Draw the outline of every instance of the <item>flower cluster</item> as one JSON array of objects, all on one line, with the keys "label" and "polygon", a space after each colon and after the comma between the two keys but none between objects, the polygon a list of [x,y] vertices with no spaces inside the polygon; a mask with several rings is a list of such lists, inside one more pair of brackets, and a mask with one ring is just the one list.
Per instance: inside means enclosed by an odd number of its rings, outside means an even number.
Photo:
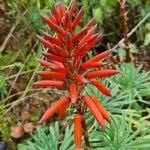
[{"label": "flower cluster", "polygon": [[71,104],[77,109],[77,113],[74,118],[74,138],[76,149],[81,149],[82,131],[82,118],[85,111],[86,106],[88,107],[101,127],[105,127],[105,123],[104,120],[111,121],[111,119],[108,113],[104,107],[100,103],[98,99],[94,96],[83,95],[83,90],[85,85],[90,83],[96,87],[101,92],[107,96],[111,96],[109,89],[102,84],[97,78],[109,77],[118,73],[118,70],[111,70],[107,69],[103,70],[99,68],[107,63],[103,61],[111,52],[111,50],[108,50],[93,57],[85,62],[83,62],[83,58],[92,47],[100,41],[101,37],[100,33],[95,33],[97,25],[93,25],[94,20],[93,18],[77,33],[74,32],[80,20],[83,15],[83,8],[80,9],[76,16],[74,14],[76,6],[76,0],[73,0],[69,9],[66,9],[63,2],[55,5],[51,13],[47,16],[42,16],[43,21],[55,32],[54,37],[45,32],[41,30],[41,36],[38,37],[41,43],[45,46],[46,50],[43,54],[45,59],[38,59],[39,63],[44,66],[47,67],[47,71],[41,71],[37,73],[41,76],[47,78],[47,80],[38,81],[34,84],[41,87],[51,87],[64,88],[69,91],[69,95],[61,97],[58,101],[45,112],[40,121],[40,122],[44,122],[49,120],[57,111],[62,119],[65,115],[68,105]]}]

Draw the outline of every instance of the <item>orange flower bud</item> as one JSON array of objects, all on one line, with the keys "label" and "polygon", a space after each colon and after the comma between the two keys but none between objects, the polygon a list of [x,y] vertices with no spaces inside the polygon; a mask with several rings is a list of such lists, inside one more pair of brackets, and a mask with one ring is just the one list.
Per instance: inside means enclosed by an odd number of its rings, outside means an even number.
[{"label": "orange flower bud", "polygon": [[77,57],[81,57],[82,56],[83,57],[95,44],[100,40],[100,36],[101,35],[97,34],[92,36],[87,40],[87,46],[81,51],[78,50],[75,54],[74,56]]},{"label": "orange flower bud", "polygon": [[79,48],[84,44],[86,43],[89,38],[91,38],[92,34],[93,36],[95,31],[96,31],[97,25],[94,26],[94,27],[90,29],[90,30],[84,37],[80,42],[78,45],[78,49]]},{"label": "orange flower bud", "polygon": [[48,41],[55,44],[55,45],[62,46],[62,43],[60,39],[52,37],[52,36],[42,30],[39,31],[45,36]]},{"label": "orange flower bud", "polygon": [[68,96],[64,96],[62,97],[52,106],[48,109],[47,110],[42,117],[40,121],[40,122],[44,122],[49,120],[54,114],[54,113],[58,112],[60,107],[65,104],[70,102],[68,101],[70,100]]},{"label": "orange flower bud", "polygon": [[60,4],[58,4],[54,6],[53,12],[55,19],[56,17],[56,22],[59,24],[61,21],[62,17],[61,13]]},{"label": "orange flower bud", "polygon": [[52,52],[52,53],[57,54],[57,52],[53,47],[53,46],[49,41],[44,39],[43,37],[39,36],[37,36],[42,44]]},{"label": "orange flower bud", "polygon": [[94,116],[97,121],[101,126],[103,129],[105,126],[105,124],[104,119],[100,111],[97,106],[94,102],[92,98],[89,96],[85,96],[84,95],[83,100],[86,104],[90,110],[91,112]]},{"label": "orange flower bud", "polygon": [[94,86],[98,88],[103,94],[107,96],[111,96],[111,94],[109,90],[108,91],[107,87],[104,86],[106,85],[104,85],[99,81],[95,79],[94,78],[91,82]]},{"label": "orange flower bud", "polygon": [[84,84],[88,82],[87,81],[85,77],[81,75],[77,74],[75,77],[75,80],[79,81],[79,82]]},{"label": "orange flower bud", "polygon": [[111,119],[108,113],[104,107],[103,106],[98,100],[95,96],[91,96],[91,97],[93,100],[95,104],[100,111],[104,119],[108,121],[109,122],[111,122]]},{"label": "orange flower bud", "polygon": [[45,52],[42,54],[47,58],[51,60],[58,61],[58,62],[62,62],[62,58],[58,56]]},{"label": "orange flower bud", "polygon": [[61,119],[64,118],[65,115],[69,104],[69,101],[66,101],[66,103],[64,103],[60,106],[62,107],[59,107],[58,112],[59,112],[59,116]]},{"label": "orange flower bud", "polygon": [[44,71],[40,71],[37,73],[41,76],[49,78],[56,78],[61,80],[65,80],[66,76],[66,74],[57,72]]},{"label": "orange flower bud", "polygon": [[76,41],[80,39],[87,31],[87,28],[84,28],[74,36],[73,40]]},{"label": "orange flower bud", "polygon": [[36,85],[40,87],[55,87],[59,88],[64,87],[64,82],[60,81],[48,80],[41,80],[43,81],[38,81],[33,84]]},{"label": "orange flower bud", "polygon": [[65,36],[67,34],[65,32],[60,26],[56,25],[55,28],[56,32],[61,36]]},{"label": "orange flower bud", "polygon": [[94,16],[93,18],[89,20],[87,24],[86,23],[85,28],[88,27],[88,29],[92,26],[94,21]]},{"label": "orange flower bud", "polygon": [[41,59],[37,59],[38,62],[42,65],[47,67],[51,67],[55,65],[45,60]]},{"label": "orange flower bud", "polygon": [[76,7],[76,0],[72,0],[71,6],[69,10],[69,14],[71,20]]},{"label": "orange flower bud", "polygon": [[78,95],[77,87],[75,83],[71,83],[69,86],[70,95],[72,103],[75,103],[77,101]]},{"label": "orange flower bud", "polygon": [[44,16],[41,14],[41,16],[44,22],[48,24],[51,28],[54,28],[55,27],[55,23],[48,17]]},{"label": "orange flower bud", "polygon": [[68,56],[67,55],[65,51],[66,50],[64,50],[60,47],[56,45],[53,45],[53,47],[57,53],[57,56],[58,54],[61,58],[63,56],[64,57]]},{"label": "orange flower bud", "polygon": [[83,63],[81,66],[81,68],[85,69],[90,68],[98,68],[106,64],[107,63],[102,62],[98,61],[100,62],[95,62],[89,63],[91,62],[87,63]]},{"label": "orange flower bud", "polygon": [[109,77],[118,73],[120,72],[116,70],[111,70],[105,69],[107,70],[100,70],[94,71],[87,73],[86,77],[87,75],[87,78],[91,78],[102,77]]},{"label": "orange flower bud", "polygon": [[108,50],[104,52],[97,55],[85,62],[86,63],[91,63],[95,61],[99,61],[106,58],[112,51],[113,50]]},{"label": "orange flower bud", "polygon": [[74,30],[76,26],[79,22],[84,13],[83,11],[83,7],[82,7],[75,18],[72,24],[72,30]]},{"label": "orange flower bud", "polygon": [[77,150],[81,150],[82,146],[82,116],[78,114],[76,114],[74,118],[74,141],[76,149]]},{"label": "orange flower bud", "polygon": [[61,5],[61,11],[62,17],[65,17],[66,15],[66,11],[63,0],[60,5]]}]

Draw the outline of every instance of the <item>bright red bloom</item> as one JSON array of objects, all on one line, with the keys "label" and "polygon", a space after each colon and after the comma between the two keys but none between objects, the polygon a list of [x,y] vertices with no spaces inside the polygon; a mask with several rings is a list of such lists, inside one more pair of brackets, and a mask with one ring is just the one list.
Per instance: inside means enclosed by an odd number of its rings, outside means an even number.
[{"label": "bright red bloom", "polygon": [[38,72],[39,75],[47,78],[54,78],[62,80],[65,80],[66,78],[66,74],[64,73],[55,72],[45,71],[42,71]]},{"label": "bright red bloom", "polygon": [[54,67],[54,64],[51,63],[45,60],[41,59],[37,59],[38,62],[42,65],[46,67]]},{"label": "bright red bloom", "polygon": [[77,101],[78,96],[78,92],[77,85],[74,83],[70,83],[69,90],[70,92],[70,96],[73,104],[74,103]]},{"label": "bright red bloom", "polygon": [[92,99],[95,104],[101,113],[104,119],[108,121],[109,123],[111,120],[111,119],[108,113],[101,103],[99,101],[95,96],[91,96]]},{"label": "bright red bloom", "polygon": [[75,80],[76,80],[81,83],[83,84],[87,83],[87,79],[83,76],[78,74],[75,76]]},{"label": "bright red bloom", "polygon": [[40,122],[44,122],[49,120],[54,114],[54,113],[59,112],[60,107],[65,104],[69,102],[69,97],[68,96],[64,96],[60,98],[53,106],[48,109],[47,110],[42,117],[40,121]]},{"label": "bright red bloom", "polygon": [[109,90],[108,91],[107,87],[104,86],[106,85],[104,85],[99,81],[95,79],[91,80],[91,83],[100,90],[103,94],[107,96],[111,96],[111,94]]},{"label": "bright red bloom", "polygon": [[59,56],[45,52],[45,53],[42,54],[47,58],[47,59],[52,60],[59,62],[62,62],[62,58]]},{"label": "bright red bloom", "polygon": [[109,77],[118,73],[118,71],[116,70],[96,70],[98,71],[93,71],[86,74],[88,75],[86,75],[88,79],[92,78],[101,77]]},{"label": "bright red bloom", "polygon": [[65,117],[66,112],[69,104],[69,101],[67,101],[61,105],[62,106],[58,108],[59,116],[61,119]]},{"label": "bright red bloom", "polygon": [[[75,33],[75,28],[79,23],[83,15],[83,8],[81,8],[76,16],[74,16],[76,5],[76,0],[72,0],[72,3],[69,9],[65,8],[63,1],[59,4],[55,5],[51,13],[47,16],[42,15],[43,20],[51,29],[55,31],[54,36],[50,35],[42,30],[40,31],[41,35],[38,37],[41,43],[45,46],[46,50],[47,51],[43,52],[44,58],[38,60],[40,64],[48,68],[48,71],[37,72],[39,75],[48,79],[34,83],[38,86],[43,87],[51,87],[66,88],[69,92],[69,96],[60,98],[53,106],[49,108],[43,116],[41,122],[49,120],[52,115],[56,112],[59,112],[60,117],[63,118],[65,114],[67,109],[68,103],[72,103],[78,111],[84,110],[80,108],[86,104],[98,122],[102,127],[105,127],[105,123],[104,120],[110,121],[111,120],[106,110],[98,101],[95,97],[87,96],[83,96],[82,92],[84,88],[87,83],[91,83],[97,88],[104,94],[108,96],[112,96],[110,92],[102,83],[97,80],[92,78],[101,77],[99,78],[109,77],[118,73],[118,70],[108,70],[110,69],[103,70],[99,68],[106,64],[106,62],[103,62],[109,55],[111,53],[111,49],[106,51],[93,57],[85,62],[83,61],[83,57],[90,51],[92,47],[100,41],[102,36],[98,33],[96,34],[97,25],[93,25],[94,21],[93,17],[78,33]],[[78,114],[75,118],[75,123],[77,127],[78,124],[82,128],[80,124],[81,116],[80,118]],[[77,149],[80,142],[76,142],[79,140],[75,140],[75,146],[76,144]],[[76,106],[80,107],[78,110]],[[79,112],[81,114],[85,112]],[[79,131],[81,136],[81,131]],[[77,136],[75,134],[75,139]],[[79,141],[81,141],[80,136]]]},{"label": "bright red bloom", "polygon": [[35,83],[34,84],[41,87],[58,87],[59,88],[64,87],[64,82],[60,81],[48,80],[41,80],[43,81],[38,81]]},{"label": "bright red bloom", "polygon": [[94,116],[97,121],[101,126],[102,127],[104,128],[105,126],[104,118],[103,117],[101,113],[101,112],[97,106],[94,102],[92,98],[89,96],[85,96],[84,95],[83,100],[86,104]]},{"label": "bright red bloom", "polygon": [[81,150],[82,146],[82,116],[80,114],[76,114],[74,117],[74,141],[76,149],[77,150]]}]

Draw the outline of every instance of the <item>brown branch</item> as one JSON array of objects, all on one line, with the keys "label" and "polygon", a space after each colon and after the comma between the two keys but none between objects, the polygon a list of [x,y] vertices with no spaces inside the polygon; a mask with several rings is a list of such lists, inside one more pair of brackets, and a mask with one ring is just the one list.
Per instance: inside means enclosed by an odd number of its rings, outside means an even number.
[{"label": "brown branch", "polygon": [[126,62],[131,62],[131,58],[130,53],[129,45],[128,30],[128,18],[127,14],[128,14],[126,10],[125,4],[126,2],[126,0],[119,0],[120,8],[120,12],[122,19],[122,25],[124,32],[123,30],[124,34],[124,40],[125,38],[124,43],[124,48],[126,52],[125,61]]},{"label": "brown branch", "polygon": [[[1,47],[0,48],[0,53],[2,53],[2,52],[5,48],[12,35],[15,30],[17,26],[21,21],[21,19],[18,19],[15,23],[11,28],[3,43]],[[27,9],[23,14],[23,16],[27,13]]]},{"label": "brown branch", "polygon": [[[128,38],[134,33],[135,33],[136,30],[147,20],[150,16],[150,12],[148,12],[145,16],[133,29],[127,34]],[[123,38],[112,48],[113,52],[117,52],[119,50],[116,50],[119,46],[121,44],[126,40]]]}]

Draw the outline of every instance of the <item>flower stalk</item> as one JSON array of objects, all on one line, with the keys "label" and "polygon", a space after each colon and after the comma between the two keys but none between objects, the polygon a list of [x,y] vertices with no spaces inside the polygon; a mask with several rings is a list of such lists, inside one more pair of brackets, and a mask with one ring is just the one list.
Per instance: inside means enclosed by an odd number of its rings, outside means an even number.
[{"label": "flower stalk", "polygon": [[120,5],[120,12],[122,20],[122,24],[124,35],[124,40],[125,38],[124,43],[124,48],[126,52],[125,61],[126,62],[128,63],[131,62],[130,50],[129,46],[129,42],[128,31],[129,31],[128,26],[128,12],[126,10],[126,5],[125,7],[126,3],[126,0],[118,0]]}]

